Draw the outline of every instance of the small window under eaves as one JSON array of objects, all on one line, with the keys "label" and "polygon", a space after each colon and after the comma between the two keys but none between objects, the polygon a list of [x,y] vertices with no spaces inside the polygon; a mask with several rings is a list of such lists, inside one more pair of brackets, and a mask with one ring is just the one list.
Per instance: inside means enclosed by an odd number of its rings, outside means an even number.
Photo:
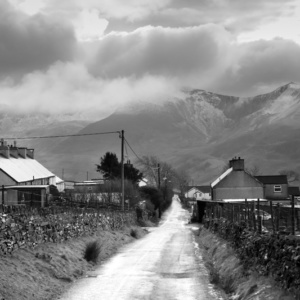
[{"label": "small window under eaves", "polygon": [[282,188],[281,185],[275,185],[274,188],[274,192],[281,193],[282,192]]}]

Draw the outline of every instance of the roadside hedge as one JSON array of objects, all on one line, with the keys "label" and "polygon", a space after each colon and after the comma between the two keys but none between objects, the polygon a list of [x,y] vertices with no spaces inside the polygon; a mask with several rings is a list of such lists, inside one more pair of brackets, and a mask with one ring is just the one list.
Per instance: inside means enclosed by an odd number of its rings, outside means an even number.
[{"label": "roadside hedge", "polygon": [[207,221],[205,223],[205,227],[216,233],[231,243],[242,262],[245,270],[249,269],[256,270],[259,274],[272,277],[284,288],[296,294],[300,294],[300,239],[294,236],[283,236],[278,234],[266,233],[259,234],[253,231],[250,231],[244,223],[234,223],[222,218],[217,220]]},{"label": "roadside hedge", "polygon": [[54,211],[50,208],[46,208],[41,211],[27,210],[21,210],[17,212],[2,214],[0,212],[0,254],[8,254],[19,248],[34,247],[40,243],[51,242],[57,243],[86,234],[91,234],[99,229],[108,230],[113,230],[120,229],[126,224],[133,224],[136,220],[136,216],[135,212],[110,211],[103,210],[99,211],[91,209],[85,210],[86,209],[67,210],[61,209],[58,211]]}]

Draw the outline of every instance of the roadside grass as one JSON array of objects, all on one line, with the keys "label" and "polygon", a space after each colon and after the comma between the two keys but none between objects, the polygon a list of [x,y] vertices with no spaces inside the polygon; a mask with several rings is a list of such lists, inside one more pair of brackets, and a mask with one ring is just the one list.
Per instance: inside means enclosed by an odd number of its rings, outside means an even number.
[{"label": "roadside grass", "polygon": [[201,248],[204,261],[210,275],[210,282],[223,290],[231,300],[251,300],[255,299],[290,300],[295,299],[293,295],[279,288],[277,283],[270,277],[262,276],[250,270],[245,270],[233,249],[228,243],[205,228],[201,227],[196,235],[196,240]]},{"label": "roadside grass", "polygon": [[99,241],[91,241],[87,243],[84,252],[84,259],[88,262],[90,262],[97,263],[100,255],[102,246],[101,245]]}]

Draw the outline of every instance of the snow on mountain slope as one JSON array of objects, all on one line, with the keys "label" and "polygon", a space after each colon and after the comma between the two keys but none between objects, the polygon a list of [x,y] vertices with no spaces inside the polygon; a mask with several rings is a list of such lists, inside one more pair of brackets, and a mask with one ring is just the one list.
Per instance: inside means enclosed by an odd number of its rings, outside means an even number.
[{"label": "snow on mountain slope", "polygon": [[[271,173],[276,174],[283,169],[300,169],[300,162],[298,156],[300,148],[300,138],[298,133],[300,129],[300,85],[289,83],[267,94],[250,97],[235,97],[217,94],[197,89],[183,92],[181,96],[174,99],[161,100],[161,104],[154,104],[141,101],[122,107],[106,118],[90,124],[79,123],[74,121],[68,130],[74,134],[76,130],[80,133],[92,133],[125,130],[125,137],[138,155],[153,155],[171,163],[175,167],[184,169],[194,176],[194,182],[201,184],[208,183],[218,175],[226,162],[234,156],[241,156],[245,158],[248,166],[255,164],[259,165],[263,174]],[[73,137],[61,140],[52,145],[48,143],[45,147],[41,147],[40,158],[60,174],[62,166],[67,175],[76,179],[86,179],[86,171],[93,172],[101,156],[107,151],[112,151],[120,155],[120,140],[118,134],[81,137]],[[40,135],[43,132],[48,134],[50,129],[59,132],[59,122],[57,127],[46,122],[40,129]],[[136,160],[135,156],[127,146],[127,150],[130,160]],[[2,135],[10,125],[8,120],[3,126]],[[21,131],[21,125],[14,128]],[[74,170],[67,174],[67,169]],[[29,133],[29,127],[24,126]],[[94,172],[94,177],[99,176]]]}]

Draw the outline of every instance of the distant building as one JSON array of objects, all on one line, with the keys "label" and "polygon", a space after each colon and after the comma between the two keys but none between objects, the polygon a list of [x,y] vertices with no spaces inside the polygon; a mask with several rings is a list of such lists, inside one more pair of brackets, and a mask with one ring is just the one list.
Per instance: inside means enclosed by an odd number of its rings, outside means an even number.
[{"label": "distant building", "polygon": [[212,192],[212,200],[227,201],[232,201],[248,199],[250,200],[260,198],[260,199],[264,198],[264,187],[262,182],[261,182],[246,171],[244,167],[244,159],[239,158],[235,158],[229,161],[229,169],[226,171],[211,184]]},{"label": "distant building", "polygon": [[34,158],[34,149],[30,149],[23,147],[17,147],[16,142],[12,145],[8,145],[7,142],[2,139],[0,143],[0,188],[2,188],[2,192],[0,194],[0,204],[11,205],[30,204],[34,206],[44,206],[47,200],[47,196],[49,192],[49,185],[56,185],[56,176],[36,160]]},{"label": "distant building", "polygon": [[287,176],[285,175],[271,175],[267,176],[255,176],[255,178],[261,182],[263,184],[264,188],[264,197],[268,200],[285,200],[289,198]]},{"label": "distant building", "polygon": [[210,200],[211,198],[211,187],[209,186],[188,186],[184,189],[186,189],[185,196],[185,198],[193,199],[198,200]]},{"label": "distant building", "polygon": [[81,202],[98,201],[102,203],[112,202],[115,203],[120,203],[120,187],[113,184],[108,180],[100,179],[98,180],[94,180],[78,182],[74,182],[74,188],[72,192],[73,197],[76,202]]},{"label": "distant building", "polygon": [[290,186],[289,185],[288,190],[289,197],[294,196],[296,196],[298,199],[300,196],[300,191],[298,186]]}]

